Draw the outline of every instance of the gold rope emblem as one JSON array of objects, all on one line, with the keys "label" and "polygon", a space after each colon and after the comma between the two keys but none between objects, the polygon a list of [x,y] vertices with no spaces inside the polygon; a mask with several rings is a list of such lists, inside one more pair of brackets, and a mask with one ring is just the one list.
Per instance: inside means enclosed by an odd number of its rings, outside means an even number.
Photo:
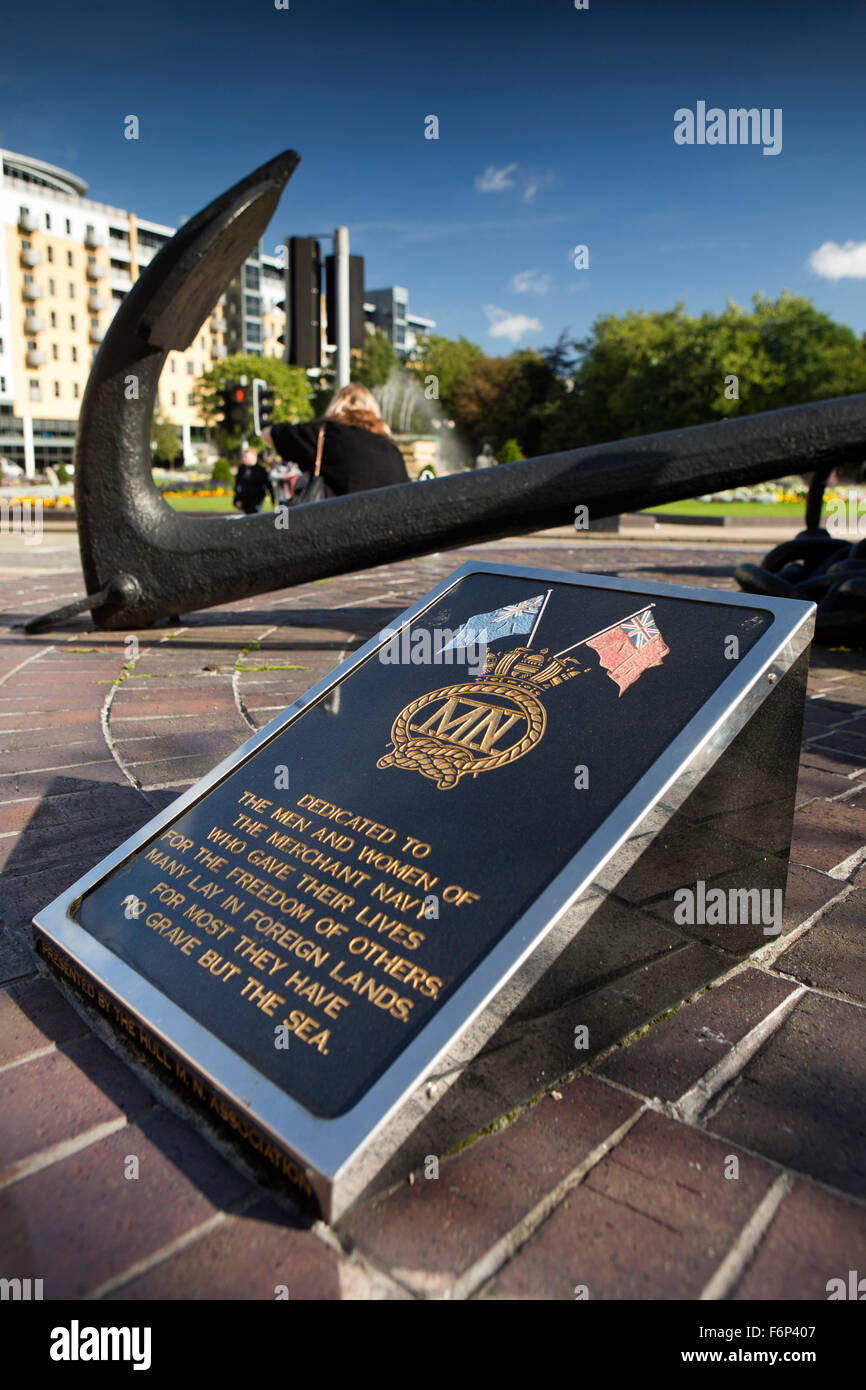
[{"label": "gold rope emblem", "polygon": [[579,674],[579,662],[573,658],[548,656],[546,648],[538,651],[518,647],[498,657],[488,649],[485,672],[477,679],[436,689],[414,700],[400,711],[392,726],[390,750],[377,761],[378,768],[394,767],[414,771],[435,782],[438,790],[454,788],[462,777],[509,765],[535,747],[544,736],[548,717],[539,697],[540,693]]}]

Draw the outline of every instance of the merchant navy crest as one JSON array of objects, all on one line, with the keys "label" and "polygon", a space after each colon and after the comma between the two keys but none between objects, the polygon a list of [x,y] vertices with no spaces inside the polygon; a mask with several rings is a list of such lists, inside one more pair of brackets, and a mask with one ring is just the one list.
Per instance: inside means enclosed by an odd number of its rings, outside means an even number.
[{"label": "merchant navy crest", "polygon": [[669,651],[652,617],[651,605],[551,656],[547,648],[532,650],[531,644],[551,591],[544,595],[472,618],[459,629],[443,651],[522,632],[530,632],[528,643],[498,655],[487,648],[485,670],[475,679],[438,688],[415,699],[401,710],[392,725],[389,751],[378,760],[377,767],[416,771],[443,790],[456,787],[462,778],[509,765],[535,748],[544,736],[548,720],[541,694],[586,671],[579,659],[566,654],[586,644],[599,653],[601,664],[619,687],[620,696],[649,666],[659,665]]}]

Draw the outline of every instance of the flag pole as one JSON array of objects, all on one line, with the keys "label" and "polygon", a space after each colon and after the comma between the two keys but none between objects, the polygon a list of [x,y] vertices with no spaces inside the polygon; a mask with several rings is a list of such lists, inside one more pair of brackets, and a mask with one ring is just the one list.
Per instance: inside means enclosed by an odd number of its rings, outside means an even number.
[{"label": "flag pole", "polygon": [[638,610],[605,627],[589,636],[554,654],[556,658],[560,657],[579,646],[585,644],[606,632],[611,630],[632,618],[647,611],[647,610],[655,607],[654,603],[644,605]]},{"label": "flag pole", "polygon": [[536,630],[540,622],[553,589],[548,589],[546,596],[533,626],[526,644],[527,648],[530,647]]}]

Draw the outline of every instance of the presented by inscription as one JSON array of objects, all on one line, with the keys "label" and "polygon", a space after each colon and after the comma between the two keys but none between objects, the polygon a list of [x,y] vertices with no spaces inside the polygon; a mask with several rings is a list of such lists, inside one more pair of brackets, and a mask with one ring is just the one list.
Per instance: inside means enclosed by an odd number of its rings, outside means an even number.
[{"label": "presented by inscription", "polygon": [[[218,768],[37,918],[38,946],[56,967],[90,982],[99,1006],[156,1060],[267,1154],[289,1154],[282,1167],[301,1186],[341,1168],[496,992],[589,875],[575,859],[635,799],[635,815],[648,806],[645,780],[738,669],[745,674],[779,618],[771,603],[589,577],[475,565],[458,572]],[[325,1161],[312,1136],[340,1132]],[[546,895],[543,912],[530,926],[531,910]],[[809,609],[792,603],[796,628]]]}]

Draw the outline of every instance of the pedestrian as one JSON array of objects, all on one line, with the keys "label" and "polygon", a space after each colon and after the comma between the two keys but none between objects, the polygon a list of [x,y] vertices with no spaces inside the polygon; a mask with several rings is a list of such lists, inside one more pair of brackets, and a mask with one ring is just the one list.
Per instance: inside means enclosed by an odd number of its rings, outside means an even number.
[{"label": "pedestrian", "polygon": [[255,449],[249,447],[244,453],[236,474],[233,504],[248,516],[263,511],[265,497],[269,494],[273,503],[275,499],[273,486],[266,468],[260,463]]},{"label": "pedestrian", "polygon": [[373,395],[360,384],[349,384],[335,394],[322,419],[297,424],[277,423],[265,428],[262,437],[275,448],[282,459],[296,463],[303,473],[295,489],[295,501],[303,501],[318,468],[318,475],[326,489],[314,488],[314,495],[343,495],[410,481],[402,455],[393,441]]}]

